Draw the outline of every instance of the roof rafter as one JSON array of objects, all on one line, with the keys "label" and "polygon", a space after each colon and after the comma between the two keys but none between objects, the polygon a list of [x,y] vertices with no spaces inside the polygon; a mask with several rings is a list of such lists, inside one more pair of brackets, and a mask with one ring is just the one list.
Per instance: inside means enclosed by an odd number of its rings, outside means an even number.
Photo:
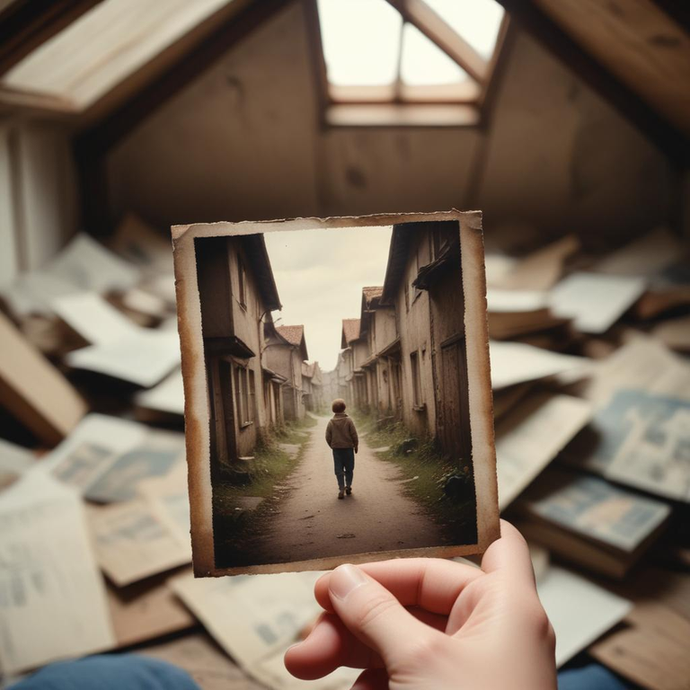
[{"label": "roof rafter", "polygon": [[626,119],[635,126],[670,159],[680,165],[686,165],[690,157],[690,142],[681,131],[671,124],[632,89],[618,78],[540,8],[535,0],[498,0],[517,23],[527,31],[609,103]]},{"label": "roof rafter", "polygon": [[474,79],[480,83],[484,83],[488,75],[488,65],[484,59],[464,38],[457,33],[423,0],[386,0],[402,15],[403,19],[414,26],[436,45],[457,64]]}]

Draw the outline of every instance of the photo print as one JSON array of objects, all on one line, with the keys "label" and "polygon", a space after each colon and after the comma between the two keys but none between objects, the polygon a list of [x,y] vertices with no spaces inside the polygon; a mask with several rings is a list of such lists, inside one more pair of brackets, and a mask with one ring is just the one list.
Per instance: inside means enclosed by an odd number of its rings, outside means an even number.
[{"label": "photo print", "polygon": [[401,556],[450,557],[482,553],[499,534],[481,213],[452,212],[177,226],[172,227],[185,401],[185,420],[194,571],[197,576],[327,569],[344,562],[363,562]]}]

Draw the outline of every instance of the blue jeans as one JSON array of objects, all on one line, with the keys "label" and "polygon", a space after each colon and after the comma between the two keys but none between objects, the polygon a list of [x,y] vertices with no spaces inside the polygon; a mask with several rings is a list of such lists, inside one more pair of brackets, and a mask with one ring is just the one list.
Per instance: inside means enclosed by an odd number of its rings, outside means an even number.
[{"label": "blue jeans", "polygon": [[57,662],[44,667],[32,675],[11,686],[9,690],[176,690],[201,690],[196,682],[183,670],[166,662],[133,654],[116,654],[112,655],[97,655],[77,660]]},{"label": "blue jeans", "polygon": [[[201,690],[186,672],[168,663],[133,654],[117,654],[105,656],[94,656],[79,660],[53,663],[41,669],[31,676],[11,686],[9,690],[194,690]],[[583,668],[564,671],[558,675],[558,690],[626,690],[631,687],[602,666],[591,664]]]},{"label": "blue jeans", "polygon": [[339,488],[342,492],[346,486],[349,487],[352,485],[353,473],[355,461],[354,448],[333,448],[334,468],[338,483]]}]

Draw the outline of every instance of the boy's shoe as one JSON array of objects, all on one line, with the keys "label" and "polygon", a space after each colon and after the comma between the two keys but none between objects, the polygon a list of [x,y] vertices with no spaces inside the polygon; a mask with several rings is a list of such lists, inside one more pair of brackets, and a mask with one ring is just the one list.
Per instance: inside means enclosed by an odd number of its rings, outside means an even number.
[{"label": "boy's shoe", "polygon": [[352,493],[352,488],[353,487],[350,486],[346,487],[346,493],[347,495],[351,495]]},{"label": "boy's shoe", "polygon": [[342,490],[340,490],[338,494],[338,499],[344,499],[344,491]]}]

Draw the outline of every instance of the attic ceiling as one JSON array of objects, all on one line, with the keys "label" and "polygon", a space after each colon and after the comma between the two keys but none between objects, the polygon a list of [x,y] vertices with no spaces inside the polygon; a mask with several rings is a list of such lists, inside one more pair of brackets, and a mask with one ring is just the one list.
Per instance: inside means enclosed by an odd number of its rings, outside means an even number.
[{"label": "attic ceiling", "polygon": [[[233,45],[280,9],[295,2],[312,3],[316,0],[165,0],[57,0],[43,4],[22,0],[0,2],[0,101],[15,107],[23,103],[34,110],[66,113],[87,130],[85,142],[101,154]],[[690,132],[690,35],[680,23],[688,16],[666,0],[498,0],[517,22],[533,34],[635,124],[670,157],[687,161]],[[413,17],[425,8],[424,0],[388,0],[406,16]]]}]

